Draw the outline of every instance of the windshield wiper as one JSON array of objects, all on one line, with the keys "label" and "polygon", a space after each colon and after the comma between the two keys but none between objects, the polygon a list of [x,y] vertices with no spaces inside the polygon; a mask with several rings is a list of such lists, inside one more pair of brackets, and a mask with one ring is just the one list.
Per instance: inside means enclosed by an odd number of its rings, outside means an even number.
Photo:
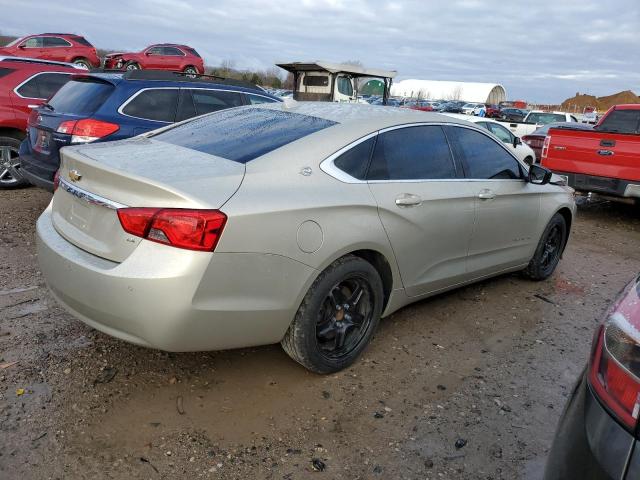
[{"label": "windshield wiper", "polygon": [[42,104],[41,107],[43,107],[51,111],[54,111],[54,107],[49,104],[49,103],[46,102]]}]

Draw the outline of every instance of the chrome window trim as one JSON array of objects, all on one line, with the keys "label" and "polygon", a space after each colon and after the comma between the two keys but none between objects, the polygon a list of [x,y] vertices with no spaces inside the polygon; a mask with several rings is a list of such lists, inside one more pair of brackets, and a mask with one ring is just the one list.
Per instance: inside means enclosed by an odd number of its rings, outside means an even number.
[{"label": "chrome window trim", "polygon": [[45,72],[40,72],[33,75],[26,79],[14,88],[13,91],[17,96],[23,99],[30,99],[47,100],[46,98],[34,97],[29,97],[21,95],[18,91],[22,86],[36,77],[42,75],[47,74],[70,75],[75,75],[75,73],[65,72],[47,71]]},{"label": "chrome window trim", "polygon": [[90,204],[105,207],[113,210],[117,210],[123,208],[127,208],[128,206],[87,191],[69,183],[65,180],[61,178],[59,181],[59,188],[60,188],[73,196]]},{"label": "chrome window trim", "polygon": [[[343,147],[322,161],[319,166],[321,170],[330,176],[344,183],[355,184],[367,183],[371,184],[388,183],[457,182],[521,182],[526,181],[526,173],[528,169],[504,144],[500,139],[496,139],[495,135],[491,132],[481,127],[472,126],[451,122],[418,122],[414,123],[400,124],[378,130],[363,137]],[[522,167],[525,175],[522,179],[478,179],[464,178],[438,179],[409,179],[387,180],[360,180],[348,174],[336,166],[334,162],[342,154],[361,143],[379,134],[398,129],[415,127],[418,126],[451,126],[465,128],[479,132],[498,144]]]}]

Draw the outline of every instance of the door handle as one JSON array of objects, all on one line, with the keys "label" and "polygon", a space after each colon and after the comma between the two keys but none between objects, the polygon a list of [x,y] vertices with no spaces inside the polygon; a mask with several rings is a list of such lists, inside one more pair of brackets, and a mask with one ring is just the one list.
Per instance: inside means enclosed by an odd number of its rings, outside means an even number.
[{"label": "door handle", "polygon": [[598,155],[605,156],[613,156],[614,154],[615,153],[611,150],[598,150],[597,153]]},{"label": "door handle", "polygon": [[488,190],[483,190],[477,195],[479,199],[485,200],[495,199],[496,195],[493,191],[486,189]]},{"label": "door handle", "polygon": [[407,207],[418,206],[422,204],[422,199],[419,195],[404,193],[395,198],[395,202],[398,207]]}]

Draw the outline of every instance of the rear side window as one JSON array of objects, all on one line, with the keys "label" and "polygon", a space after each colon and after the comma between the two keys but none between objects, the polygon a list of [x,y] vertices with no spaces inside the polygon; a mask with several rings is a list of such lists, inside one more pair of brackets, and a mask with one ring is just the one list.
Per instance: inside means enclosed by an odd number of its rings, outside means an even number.
[{"label": "rear side window", "polygon": [[639,132],[640,124],[640,110],[614,110],[605,117],[600,125],[596,126],[597,130],[618,133],[624,133],[631,134]]},{"label": "rear side window", "polygon": [[58,37],[44,37],[43,43],[45,48],[46,47],[70,47],[71,45],[69,42],[62,38]]},{"label": "rear side window", "polygon": [[365,180],[373,146],[375,145],[375,137],[372,137],[351,148],[334,160],[334,165],[349,175],[360,180]]},{"label": "rear side window", "polygon": [[241,163],[245,163],[313,133],[329,127],[337,123],[325,119],[272,109],[258,108],[227,109],[204,117],[197,118],[153,136],[156,140],[210,154]]},{"label": "rear side window", "polygon": [[58,73],[53,72],[49,73],[42,73],[32,77],[24,83],[16,90],[19,95],[29,98],[46,99],[51,97],[64,85],[68,82],[71,76],[70,74]]},{"label": "rear side window", "polygon": [[53,96],[49,102],[56,112],[63,113],[70,113],[80,115],[91,115],[104,103],[114,90],[114,86],[109,83],[105,82],[82,80],[78,79],[70,81],[66,84]]},{"label": "rear side window", "polygon": [[93,45],[83,37],[79,36],[74,36],[76,37],[72,37],[75,42],[81,45],[89,47],[93,47]]},{"label": "rear side window", "polygon": [[178,89],[172,88],[170,89],[151,89],[142,91],[131,100],[126,105],[122,110],[123,114],[142,119],[166,122],[174,122],[176,114],[178,95]]},{"label": "rear side window", "polygon": [[457,155],[464,162],[466,178],[475,179],[521,179],[522,175],[518,162],[499,144],[494,140],[486,135],[471,129],[459,127],[448,127],[447,132],[452,141]]},{"label": "rear side window", "polygon": [[404,180],[447,179],[456,178],[456,171],[448,143],[441,126],[417,126],[392,130],[379,134],[368,175],[368,180]]},{"label": "rear side window", "polygon": [[304,86],[316,86],[325,87],[329,85],[329,80],[328,76],[313,76],[305,75],[303,82]]},{"label": "rear side window", "polygon": [[197,115],[200,115],[220,110],[243,105],[242,97],[241,93],[218,90],[191,89],[191,92]]},{"label": "rear side window", "polygon": [[162,52],[163,55],[172,56],[184,56],[183,52],[177,48],[173,47],[163,47]]},{"label": "rear side window", "polygon": [[199,58],[200,58],[200,56],[198,52],[195,49],[191,48],[186,48],[185,50],[190,54]]}]

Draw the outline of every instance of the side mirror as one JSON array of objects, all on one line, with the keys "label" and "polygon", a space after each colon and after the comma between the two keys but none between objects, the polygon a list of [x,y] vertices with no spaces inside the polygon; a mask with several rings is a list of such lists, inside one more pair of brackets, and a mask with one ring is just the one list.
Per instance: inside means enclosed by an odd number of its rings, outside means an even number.
[{"label": "side mirror", "polygon": [[535,164],[531,164],[529,168],[528,177],[528,181],[533,184],[542,185],[548,184],[550,182],[552,175],[551,171],[541,166]]},{"label": "side mirror", "polygon": [[144,53],[145,56],[149,56],[152,55],[151,52],[148,51]]},{"label": "side mirror", "polygon": [[522,141],[520,137],[514,136],[513,141],[513,147],[516,148],[517,146],[522,144]]},{"label": "side mirror", "polygon": [[26,45],[22,44],[17,47],[22,50],[25,49],[26,49]]}]

